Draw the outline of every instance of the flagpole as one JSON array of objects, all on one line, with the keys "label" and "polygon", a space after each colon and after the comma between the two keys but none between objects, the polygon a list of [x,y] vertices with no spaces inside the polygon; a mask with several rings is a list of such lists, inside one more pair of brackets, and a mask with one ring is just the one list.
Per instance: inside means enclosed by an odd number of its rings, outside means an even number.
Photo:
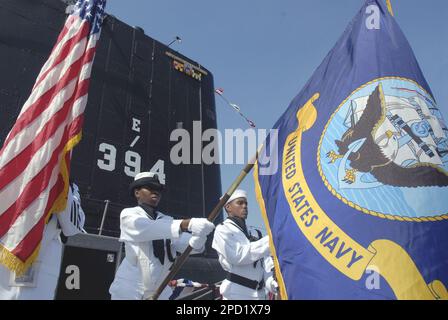
[{"label": "flagpole", "polygon": [[[213,222],[228,200],[254,166],[254,165],[258,158],[258,151],[256,154],[243,169],[238,176],[233,182],[227,191],[220,200],[215,207],[210,213],[207,219],[211,222]],[[160,295],[164,289],[173,278],[178,272],[187,259],[193,248],[189,245],[184,252],[178,257],[176,259],[168,274],[159,286],[155,293],[147,300],[157,300]]]},{"label": "flagpole", "polygon": [[389,12],[392,16],[394,16],[393,9],[392,10],[391,0],[386,0],[387,7]]}]

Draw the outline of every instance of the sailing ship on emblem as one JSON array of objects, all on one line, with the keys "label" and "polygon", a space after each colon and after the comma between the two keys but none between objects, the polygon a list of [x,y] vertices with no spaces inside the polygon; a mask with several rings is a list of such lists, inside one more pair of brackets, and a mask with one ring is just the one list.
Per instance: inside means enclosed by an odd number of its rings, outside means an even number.
[{"label": "sailing ship on emblem", "polygon": [[[433,102],[427,97],[416,90],[400,87],[391,87],[398,95],[385,95],[380,82],[370,95],[363,96],[350,100],[343,124],[346,130],[339,138],[334,140],[335,150],[329,150],[326,155],[330,163],[335,163],[338,167],[337,178],[340,189],[348,188],[353,189],[373,188],[385,185],[397,187],[413,187],[448,186],[448,173],[443,167],[448,161],[448,150],[447,129],[441,120],[441,114]],[[409,96],[402,96],[405,91]]]}]

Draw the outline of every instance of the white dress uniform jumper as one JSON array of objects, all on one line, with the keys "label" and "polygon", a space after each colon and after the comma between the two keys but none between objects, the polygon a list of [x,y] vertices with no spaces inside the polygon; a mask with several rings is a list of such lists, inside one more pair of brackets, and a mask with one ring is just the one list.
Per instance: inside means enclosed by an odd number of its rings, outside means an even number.
[{"label": "white dress uniform jumper", "polygon": [[[121,230],[120,241],[125,243],[125,257],[118,269],[113,282],[110,288],[110,292],[113,300],[138,300],[145,299],[153,295],[164,278],[168,274],[177,252],[181,253],[187,248],[191,234],[179,231],[182,220],[176,220],[157,211],[152,215],[146,212],[143,205],[124,209],[120,216],[120,226]],[[168,299],[172,292],[170,288],[166,287],[159,297],[159,300]]]},{"label": "white dress uniform jumper", "polygon": [[245,229],[237,220],[229,218],[216,227],[212,247],[218,252],[220,264],[227,273],[226,279],[222,283],[220,287],[220,292],[224,300],[259,300],[266,299],[265,286],[265,281],[272,276],[272,272],[265,270],[263,259],[270,257],[269,244],[269,238],[266,236],[256,241],[251,241],[250,237]]},{"label": "white dress uniform jumper", "polygon": [[[109,291],[113,300],[136,300],[147,299],[154,295],[159,286],[169,272],[177,253],[183,253],[189,244],[194,249],[191,253],[201,253],[205,247],[206,236],[214,229],[214,225],[203,218],[191,218],[187,229],[193,233],[181,232],[181,224],[183,220],[176,220],[159,212],[148,204],[142,202],[139,206],[124,209],[120,215],[120,227],[121,231],[119,241],[123,242],[125,247],[125,257],[118,269]],[[134,180],[130,185],[130,192],[133,196],[136,188],[146,188],[161,192],[165,186],[158,180],[158,175],[152,172],[141,172],[135,176]],[[167,286],[159,296],[160,300],[168,299],[173,291]]]}]

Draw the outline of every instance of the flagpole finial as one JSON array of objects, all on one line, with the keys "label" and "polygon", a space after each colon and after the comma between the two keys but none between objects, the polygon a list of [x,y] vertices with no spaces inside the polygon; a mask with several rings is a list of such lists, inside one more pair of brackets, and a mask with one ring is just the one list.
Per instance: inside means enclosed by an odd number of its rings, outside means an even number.
[{"label": "flagpole finial", "polygon": [[389,12],[393,17],[394,15],[392,7],[391,2],[390,0],[386,0],[387,7]]},{"label": "flagpole finial", "polygon": [[169,47],[174,43],[176,42],[181,43],[182,41],[182,39],[178,36],[177,36],[166,46]]}]

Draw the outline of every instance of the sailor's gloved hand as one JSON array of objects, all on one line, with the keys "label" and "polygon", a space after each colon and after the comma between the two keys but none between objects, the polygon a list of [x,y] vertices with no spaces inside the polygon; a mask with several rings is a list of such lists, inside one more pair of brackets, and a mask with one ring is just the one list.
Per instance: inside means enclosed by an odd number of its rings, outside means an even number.
[{"label": "sailor's gloved hand", "polygon": [[197,251],[201,251],[204,249],[207,238],[206,236],[199,236],[193,235],[189,240],[189,244],[193,249]]},{"label": "sailor's gloved hand", "polygon": [[255,250],[264,256],[268,256],[270,255],[269,240],[269,236],[265,236],[259,240],[250,243],[253,250]]},{"label": "sailor's gloved hand", "polygon": [[271,293],[276,294],[278,293],[279,289],[279,287],[277,281],[273,278],[275,277],[271,276],[267,278],[266,283],[266,287]]},{"label": "sailor's gloved hand", "polygon": [[213,223],[204,218],[191,218],[188,227],[188,231],[190,231],[191,232],[193,236],[206,236],[211,233],[214,229],[215,227]]}]

